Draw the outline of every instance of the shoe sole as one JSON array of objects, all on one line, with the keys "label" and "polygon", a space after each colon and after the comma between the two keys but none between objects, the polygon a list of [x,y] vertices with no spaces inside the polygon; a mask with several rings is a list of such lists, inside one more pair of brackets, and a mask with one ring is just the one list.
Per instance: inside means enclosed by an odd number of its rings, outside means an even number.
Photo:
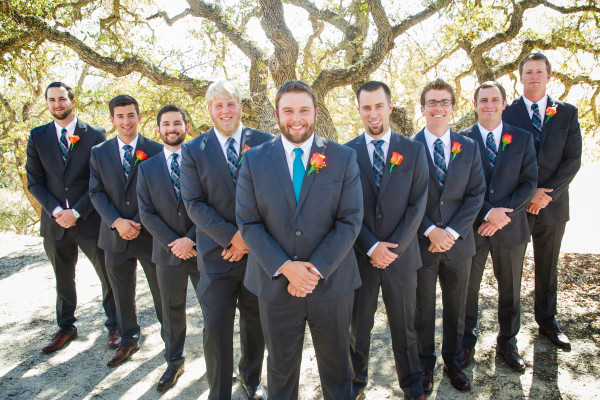
[{"label": "shoe sole", "polygon": [[68,346],[68,344],[76,338],[79,335],[75,334],[65,341],[62,346],[52,350],[46,350],[42,349],[42,353],[45,354],[51,354]]},{"label": "shoe sole", "polygon": [[139,345],[138,347],[132,350],[127,356],[127,357],[120,362],[116,364],[107,364],[108,367],[115,367],[122,364],[130,359],[132,355],[138,351],[139,349]]}]

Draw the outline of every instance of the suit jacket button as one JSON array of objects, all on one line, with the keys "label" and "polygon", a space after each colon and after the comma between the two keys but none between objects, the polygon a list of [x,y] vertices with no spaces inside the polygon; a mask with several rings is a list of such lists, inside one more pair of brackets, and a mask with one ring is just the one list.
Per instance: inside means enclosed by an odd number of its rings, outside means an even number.
[{"label": "suit jacket button", "polygon": [[66,186],[64,190],[67,191],[70,189],[67,187]]},{"label": "suit jacket button", "polygon": [[301,231],[296,231],[296,236],[301,236],[302,235]]},{"label": "suit jacket button", "polygon": [[128,205],[131,203],[128,201],[126,201],[125,204]]},{"label": "suit jacket button", "polygon": [[490,189],[489,193],[490,191],[490,194],[494,194],[494,189]]},{"label": "suit jacket button", "polygon": [[443,206],[444,204],[443,200],[441,203],[440,201],[440,206]]},{"label": "suit jacket button", "polygon": [[382,217],[382,214],[377,214],[376,218],[379,219],[383,218]]},{"label": "suit jacket button", "polygon": [[293,256],[293,261],[297,261],[298,259],[298,257],[297,256]]},{"label": "suit jacket button", "polygon": [[182,213],[180,212],[178,212],[178,216],[182,216]]},{"label": "suit jacket button", "polygon": [[437,222],[436,225],[438,227],[442,226],[442,223],[441,222]]}]

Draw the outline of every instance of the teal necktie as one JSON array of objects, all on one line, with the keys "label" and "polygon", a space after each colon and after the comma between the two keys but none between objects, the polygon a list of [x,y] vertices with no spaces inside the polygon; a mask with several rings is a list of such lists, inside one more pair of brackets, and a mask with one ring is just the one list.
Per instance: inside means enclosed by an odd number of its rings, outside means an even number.
[{"label": "teal necktie", "polygon": [[293,164],[293,185],[296,202],[298,202],[303,179],[305,171],[305,168],[303,164],[302,159],[303,150],[300,148],[295,148],[294,150],[295,156]]}]

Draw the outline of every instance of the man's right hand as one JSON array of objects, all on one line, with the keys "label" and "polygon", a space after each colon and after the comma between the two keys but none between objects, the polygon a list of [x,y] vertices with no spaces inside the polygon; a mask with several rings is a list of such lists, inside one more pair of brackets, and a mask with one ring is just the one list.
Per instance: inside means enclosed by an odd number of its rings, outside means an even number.
[{"label": "man's right hand", "polygon": [[230,246],[222,251],[221,255],[223,259],[232,262],[236,262],[242,259],[243,256],[249,253],[249,250],[241,236],[239,229],[234,235],[230,241]]},{"label": "man's right hand", "polygon": [[512,219],[505,214],[513,211],[513,209],[500,207],[495,207],[490,210],[487,216],[487,221],[494,225],[497,229],[501,229],[507,225]]},{"label": "man's right hand", "polygon": [[384,242],[379,242],[371,254],[370,259],[371,264],[376,268],[384,269],[390,264],[398,258],[398,254],[392,252],[388,249],[398,248],[398,244],[394,243]]},{"label": "man's right hand", "polygon": [[[313,269],[314,267],[311,263],[298,261],[288,261],[279,270],[289,281],[291,285],[305,295],[311,293],[319,282],[320,278],[319,274]],[[300,298],[305,296],[296,296]]]},{"label": "man's right hand", "polygon": [[113,224],[115,228],[118,232],[121,238],[128,240],[132,240],[138,237],[140,233],[141,229],[141,224],[134,221],[122,218],[118,218]]}]

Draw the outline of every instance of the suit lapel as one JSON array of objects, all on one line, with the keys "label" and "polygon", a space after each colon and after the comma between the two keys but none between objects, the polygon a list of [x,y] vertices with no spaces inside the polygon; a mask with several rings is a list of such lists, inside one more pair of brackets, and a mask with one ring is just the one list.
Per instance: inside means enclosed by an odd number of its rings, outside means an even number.
[{"label": "suit lapel", "polygon": [[364,134],[359,136],[355,142],[355,150],[357,154],[357,157],[360,168],[363,170],[365,175],[375,195],[378,193],[378,189],[375,180],[373,169],[366,146],[366,142]]},{"label": "suit lapel", "polygon": [[[311,158],[314,153],[320,153],[325,155],[326,149],[326,144],[325,140],[318,135],[314,134],[314,139],[308,159],[306,170],[302,184],[298,202],[296,209],[295,217],[296,217],[304,202],[317,175],[318,175],[316,171],[309,175],[308,174],[311,168],[310,163]],[[327,164],[327,160],[325,157],[325,161]]]},{"label": "suit lapel", "polygon": [[62,156],[62,154],[56,133],[56,128],[54,122],[50,122],[47,126],[42,137],[42,148],[47,149],[52,153],[52,158],[55,159],[60,168],[64,170],[65,166],[65,162]]},{"label": "suit lapel", "polygon": [[119,166],[117,169],[117,174],[119,179],[122,183],[123,187],[126,187],[126,183],[125,177],[122,166],[123,164],[120,155],[119,143],[116,137],[113,139],[112,148],[109,148],[110,164]]},{"label": "suit lapel", "polygon": [[[552,125],[556,117],[556,114],[548,119],[547,123],[545,122],[547,117],[546,116],[545,109],[542,117],[544,122],[542,126],[542,130],[541,134],[540,143],[538,148],[542,146],[549,135]],[[558,107],[557,102],[550,98],[550,96],[547,96],[547,107]]]},{"label": "suit lapel", "polygon": [[[233,195],[235,196],[235,186],[224,154],[220,143],[213,128],[207,133],[205,152],[213,165],[215,165],[221,176],[221,179],[223,179]],[[244,135],[242,132],[242,141],[241,145],[244,141]],[[244,149],[241,146],[239,150]]]},{"label": "suit lapel", "polygon": [[387,154],[385,165],[383,169],[383,173],[382,180],[379,190],[378,194],[378,198],[381,196],[390,180],[391,176],[390,169],[391,164],[390,161],[393,152],[397,152],[401,154],[400,141],[398,137],[392,132],[390,139],[390,143]]},{"label": "suit lapel", "polygon": [[526,129],[531,132],[535,131],[534,130],[533,124],[526,105],[524,101],[523,96],[520,97],[513,102],[516,103],[516,109],[520,117],[524,123],[527,128]]},{"label": "suit lapel", "polygon": [[454,165],[455,163],[460,161],[461,156],[460,152],[455,155],[451,151],[453,147],[454,142],[457,142],[464,146],[465,142],[463,137],[452,131],[450,131],[450,156],[448,165],[447,170],[445,182],[442,192],[446,189],[453,180],[455,175],[454,170],[455,170]]},{"label": "suit lapel", "polygon": [[429,148],[424,135],[424,130],[420,130],[415,137],[415,140],[421,142],[425,146],[426,152],[426,156],[428,161],[429,173],[430,177],[435,184],[438,189],[440,188],[439,183],[439,179],[435,171],[435,166],[433,162]]},{"label": "suit lapel", "polygon": [[138,133],[138,140],[135,148],[133,152],[133,156],[134,164],[131,166],[126,183],[125,187],[126,191],[127,189],[136,176],[138,166],[141,161],[138,161],[136,155],[138,151],[142,151],[147,154],[146,147],[146,139],[142,135]]},{"label": "suit lapel", "polygon": [[292,180],[290,175],[284,148],[282,143],[281,136],[278,136],[271,144],[272,148],[270,154],[272,158],[271,163],[276,172],[276,174],[279,180],[279,187],[281,188],[291,210],[295,211],[297,207],[294,193]]},{"label": "suit lapel", "polygon": [[[175,189],[174,189],[172,180],[171,179],[170,170],[164,157],[164,151],[161,151],[161,156],[158,161],[160,161],[157,172],[159,176],[158,182],[168,182],[171,190],[167,190],[170,194],[169,196],[177,206],[181,200],[181,195],[179,199],[178,199],[175,193]],[[181,165],[181,160],[179,160],[179,164]]]}]

